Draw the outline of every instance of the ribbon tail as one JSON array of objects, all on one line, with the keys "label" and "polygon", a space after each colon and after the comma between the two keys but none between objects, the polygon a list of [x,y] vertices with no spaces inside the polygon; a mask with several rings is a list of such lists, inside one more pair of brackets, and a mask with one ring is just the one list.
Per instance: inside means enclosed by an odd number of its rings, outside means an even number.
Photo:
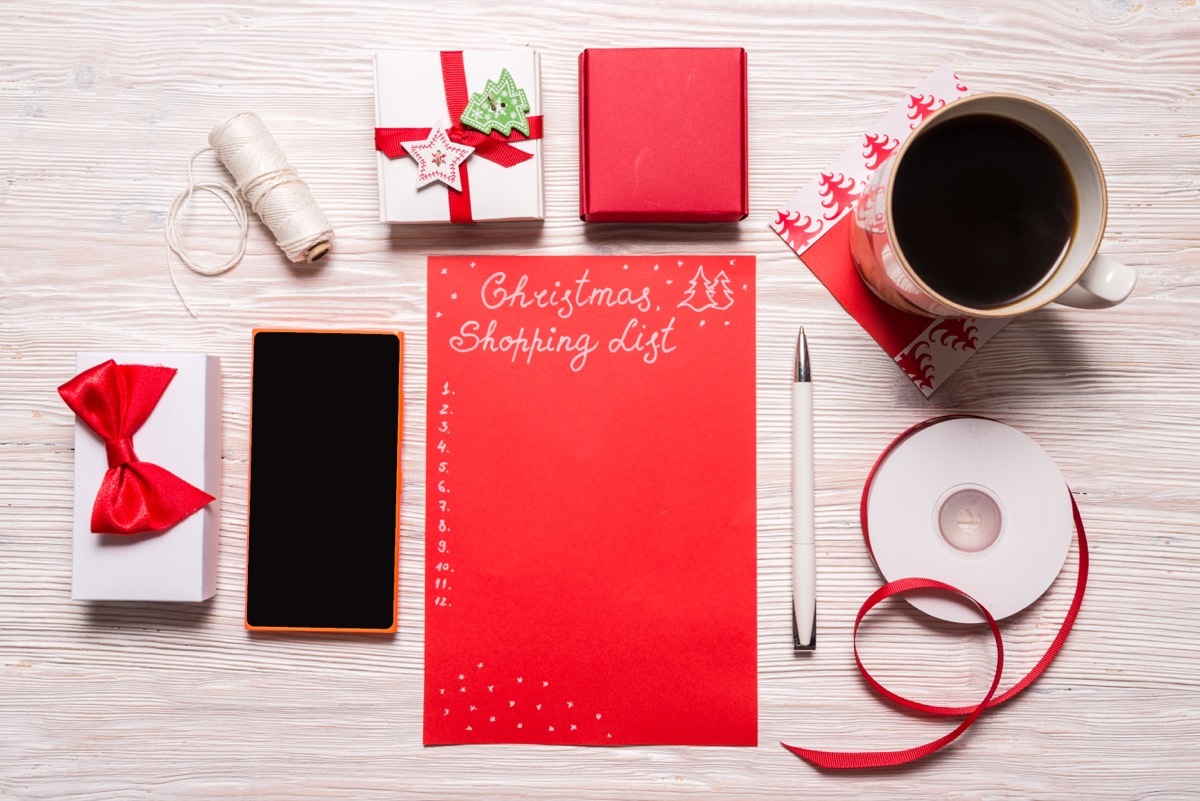
[{"label": "ribbon tail", "polygon": [[931,742],[905,749],[890,751],[840,752],[810,749],[779,743],[786,749],[802,759],[820,768],[831,770],[852,770],[891,767],[910,763],[921,759],[945,747],[962,735],[976,720],[986,707],[987,702],[991,696],[990,692],[988,697],[962,722],[953,730]]},{"label": "ribbon tail", "polygon": [[482,135],[477,144],[472,144],[475,148],[475,155],[507,168],[524,162],[533,158],[533,154],[524,151],[512,146],[506,142],[502,142]]},{"label": "ribbon tail", "polygon": [[460,166],[460,179],[462,188],[461,192],[447,186],[447,194],[450,222],[457,224],[474,224],[472,210],[468,164],[463,162]]},{"label": "ribbon tail", "polygon": [[487,135],[493,139],[510,142],[544,138],[543,115],[536,115],[526,117],[531,131],[527,135],[516,129],[511,130],[507,136],[497,130],[493,130]]},{"label": "ribbon tail", "polygon": [[108,469],[102,482],[93,507],[91,527],[94,534],[135,534],[165,531],[193,514],[215,499],[212,495],[194,486],[163,468],[148,462],[136,462]]},{"label": "ribbon tail", "polygon": [[381,152],[390,159],[405,157],[409,154],[403,147],[403,142],[419,141],[428,137],[432,129],[428,128],[375,128],[375,149]]},{"label": "ribbon tail", "polygon": [[802,759],[820,768],[831,770],[850,770],[877,767],[888,767],[903,764],[924,755],[922,754],[913,755],[906,751],[868,753],[864,752],[836,752],[802,748],[781,742],[780,745]]}]

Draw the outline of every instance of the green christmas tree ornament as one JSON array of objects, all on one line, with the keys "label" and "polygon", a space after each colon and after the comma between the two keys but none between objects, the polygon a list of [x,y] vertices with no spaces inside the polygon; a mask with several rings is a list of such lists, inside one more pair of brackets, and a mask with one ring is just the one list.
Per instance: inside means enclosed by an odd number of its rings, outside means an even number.
[{"label": "green christmas tree ornament", "polygon": [[526,115],[530,108],[525,91],[517,86],[507,69],[503,69],[498,81],[487,80],[483,93],[473,93],[460,118],[461,124],[488,134],[494,129],[508,137],[514,129],[529,137],[531,133]]}]

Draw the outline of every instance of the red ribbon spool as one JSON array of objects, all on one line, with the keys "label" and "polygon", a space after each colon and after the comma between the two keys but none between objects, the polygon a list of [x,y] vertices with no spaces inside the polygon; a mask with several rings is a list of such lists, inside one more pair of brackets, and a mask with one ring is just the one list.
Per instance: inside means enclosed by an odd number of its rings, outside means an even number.
[{"label": "red ribbon spool", "polygon": [[[1076,620],[1084,598],[1089,567],[1088,546],[1082,517],[1067,487],[1079,548],[1079,564],[1074,593],[1063,622],[1050,645],[1034,667],[1010,688],[997,694],[1003,669],[1003,641],[999,626],[989,611],[978,601],[961,589],[933,579],[914,577],[888,582],[870,595],[860,608],[854,623],[854,656],[859,670],[870,686],[886,698],[906,708],[932,715],[965,718],[956,728],[941,737],[918,746],[900,750],[840,752],[806,748],[780,743],[787,749],[801,758],[819,767],[832,770],[852,770],[896,766],[916,761],[945,747],[962,735],[985,711],[1000,705],[1018,695],[1042,675],[1062,648]],[[997,656],[994,676],[988,691],[977,704],[962,706],[944,706],[914,701],[890,690],[872,676],[863,663],[858,650],[857,635],[861,622],[874,607],[886,599],[914,591],[932,589],[956,594],[976,606],[984,616],[993,636]],[[860,501],[860,523],[867,546],[871,548],[867,519],[867,503],[873,479],[884,460],[898,445],[919,431],[941,422],[972,415],[949,415],[928,420],[905,431],[889,444],[870,471]]]}]

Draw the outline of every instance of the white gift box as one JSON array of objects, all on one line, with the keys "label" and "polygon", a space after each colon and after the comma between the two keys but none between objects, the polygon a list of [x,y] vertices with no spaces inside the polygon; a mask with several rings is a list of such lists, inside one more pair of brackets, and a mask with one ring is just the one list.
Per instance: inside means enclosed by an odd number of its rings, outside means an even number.
[{"label": "white gift box", "polygon": [[[440,53],[436,51],[402,51],[375,55],[376,128],[418,128],[449,127],[452,123],[446,101]],[[510,142],[511,146],[532,154],[533,158],[506,168],[473,153],[467,160],[472,218],[476,221],[544,220],[541,139]],[[380,219],[384,222],[411,223],[449,222],[448,186],[438,181],[417,189],[417,163],[407,155],[393,159],[377,151],[380,195]],[[532,48],[494,51],[464,50],[463,61],[468,94],[482,92],[488,80],[497,80],[505,68],[525,93],[530,105],[528,116],[540,115],[540,58]]]},{"label": "white gift box", "polygon": [[[82,421],[76,418],[72,597],[77,600],[155,601],[204,601],[215,594],[219,529],[219,498],[164,532],[140,534],[98,534],[91,532],[91,517],[98,490],[108,467],[104,441]],[[217,498],[221,476],[221,382],[219,357],[200,354],[131,352],[115,353],[86,352],[76,354],[77,373],[111,359],[120,364],[161,365],[178,369],[159,401],[132,441],[138,459],[156,464]]]}]

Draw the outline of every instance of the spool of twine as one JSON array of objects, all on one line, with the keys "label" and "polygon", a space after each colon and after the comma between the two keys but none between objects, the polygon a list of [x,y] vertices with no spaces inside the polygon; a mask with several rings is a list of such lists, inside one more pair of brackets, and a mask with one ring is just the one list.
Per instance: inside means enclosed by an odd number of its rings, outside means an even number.
[{"label": "spool of twine", "polygon": [[[314,199],[308,186],[288,162],[285,155],[260,118],[251,111],[236,114],[215,126],[208,136],[209,145],[193,155],[188,166],[188,185],[176,198],[166,218],[166,236],[169,251],[194,272],[209,276],[221,274],[235,267],[244,256],[248,234],[247,204],[263,221],[275,236],[278,245],[291,262],[317,262],[330,252],[333,232],[329,221]],[[206,191],[218,197],[238,222],[240,229],[239,248],[227,261],[217,266],[199,264],[181,243],[177,230],[178,220],[196,191]],[[235,181],[236,187],[220,182],[194,182],[192,175],[195,158],[212,149]],[[169,253],[168,264],[172,283],[189,313],[196,316],[178,288]]]},{"label": "spool of twine", "polygon": [[314,262],[328,254],[333,233],[329,221],[316,203],[307,185],[298,175],[260,118],[252,112],[244,112],[235,115],[214,127],[208,138],[209,144],[235,180],[237,189],[276,237],[280,249],[294,262]]}]

